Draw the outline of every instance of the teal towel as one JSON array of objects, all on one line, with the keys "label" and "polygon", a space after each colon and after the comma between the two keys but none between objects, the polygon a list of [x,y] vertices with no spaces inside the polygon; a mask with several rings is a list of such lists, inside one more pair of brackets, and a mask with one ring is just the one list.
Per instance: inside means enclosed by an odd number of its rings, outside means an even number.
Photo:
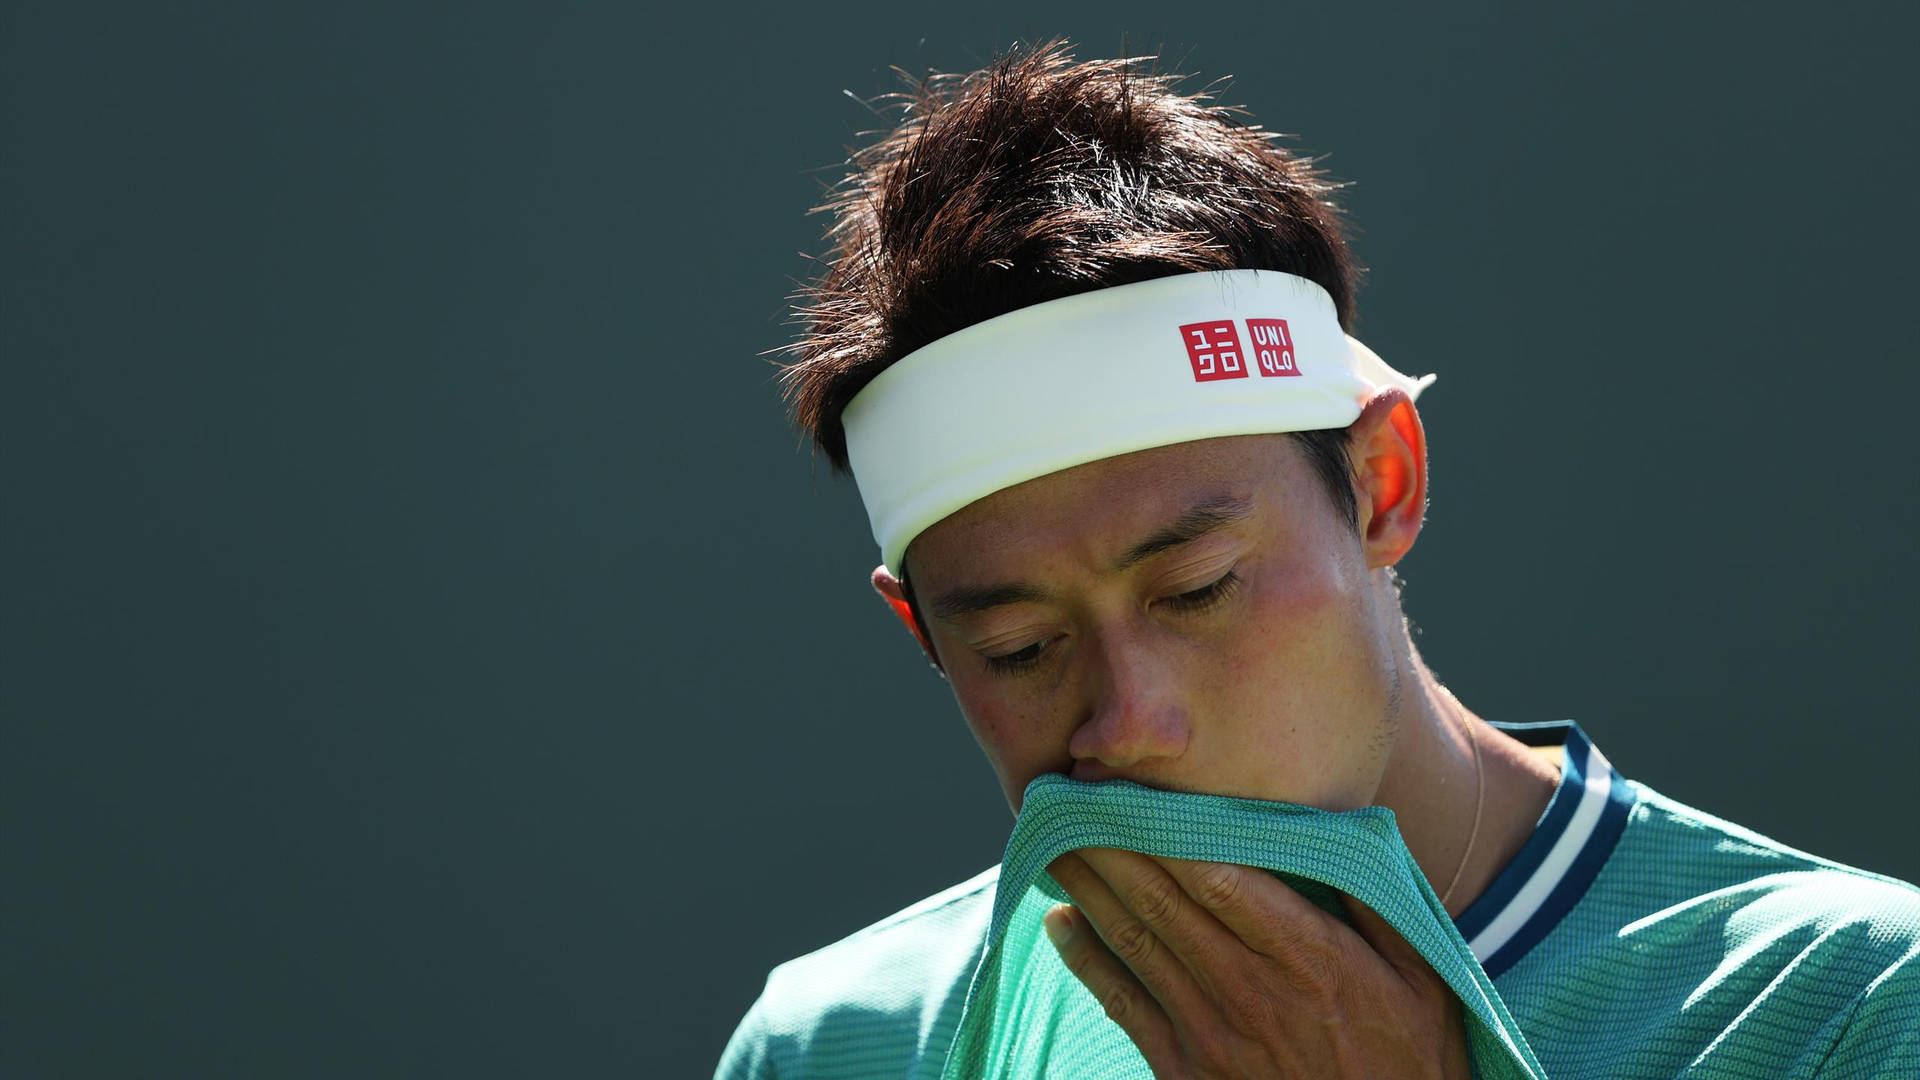
[{"label": "teal towel", "polygon": [[1041,927],[1042,914],[1055,903],[1071,901],[1044,869],[1058,855],[1083,847],[1117,848],[1157,856],[1249,865],[1274,872],[1324,909],[1345,918],[1333,889],[1350,894],[1377,912],[1423,955],[1463,1002],[1474,1072],[1482,1080],[1542,1080],[1545,1075],[1512,1017],[1403,843],[1391,811],[1381,806],[1337,813],[1287,803],[1169,792],[1124,781],[1082,782],[1051,773],[1032,781],[1004,855],[986,949],[974,973],[957,1031],[942,1070],[942,1080],[1086,1077],[1102,1080],[1152,1080],[1141,1054],[1061,962]]}]

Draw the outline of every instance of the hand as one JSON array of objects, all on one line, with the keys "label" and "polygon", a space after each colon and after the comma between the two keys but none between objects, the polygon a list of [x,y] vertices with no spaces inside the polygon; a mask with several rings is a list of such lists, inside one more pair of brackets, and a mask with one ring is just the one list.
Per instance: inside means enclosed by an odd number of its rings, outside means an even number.
[{"label": "hand", "polygon": [[1342,924],[1265,870],[1229,864],[1158,858],[1115,849],[1087,848],[1061,856],[1048,869],[1078,906],[1057,906],[1047,913],[1045,923],[1065,963],[1136,1045],[1159,1080],[1211,1078],[1471,1078],[1460,1001],[1420,954],[1371,909],[1342,893],[1353,926]]}]

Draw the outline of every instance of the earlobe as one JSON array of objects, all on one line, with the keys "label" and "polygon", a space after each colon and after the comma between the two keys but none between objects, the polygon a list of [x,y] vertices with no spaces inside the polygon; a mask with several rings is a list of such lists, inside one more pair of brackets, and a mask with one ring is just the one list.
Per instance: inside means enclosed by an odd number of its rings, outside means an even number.
[{"label": "earlobe", "polygon": [[939,662],[930,644],[922,633],[909,603],[906,598],[904,584],[882,565],[875,568],[870,579],[872,585],[886,603],[895,616],[912,635],[932,664],[939,669]]},{"label": "earlobe", "polygon": [[1352,427],[1352,446],[1361,466],[1363,538],[1370,567],[1392,566],[1402,559],[1416,539],[1423,520],[1426,500],[1427,464],[1424,430],[1410,396],[1398,388],[1387,388],[1374,395]]}]

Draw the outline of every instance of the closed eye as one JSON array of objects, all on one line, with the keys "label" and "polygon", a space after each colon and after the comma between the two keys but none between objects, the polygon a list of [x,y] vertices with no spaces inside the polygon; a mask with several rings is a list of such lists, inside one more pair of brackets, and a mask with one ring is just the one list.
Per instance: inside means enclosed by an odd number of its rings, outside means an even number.
[{"label": "closed eye", "polygon": [[[1157,602],[1181,614],[1199,614],[1216,606],[1232,596],[1243,582],[1235,571],[1230,571],[1206,586],[1166,598]],[[983,656],[982,660],[989,671],[998,674],[1014,674],[1036,667],[1057,637],[1049,637],[1011,653],[998,656]]]},{"label": "closed eye", "polygon": [[1242,581],[1235,571],[1230,571],[1220,578],[1206,586],[1167,598],[1159,602],[1177,611],[1186,614],[1200,613],[1213,607],[1231,596]]},{"label": "closed eye", "polygon": [[1055,639],[1050,637],[1029,645],[1015,652],[998,656],[983,656],[982,658],[988,670],[997,674],[1013,674],[1035,666],[1039,661],[1047,646]]}]

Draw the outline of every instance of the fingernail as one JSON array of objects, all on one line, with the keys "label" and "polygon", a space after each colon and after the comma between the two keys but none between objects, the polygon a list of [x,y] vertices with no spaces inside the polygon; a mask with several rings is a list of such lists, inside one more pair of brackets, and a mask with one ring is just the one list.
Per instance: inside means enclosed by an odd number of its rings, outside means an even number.
[{"label": "fingernail", "polygon": [[1043,925],[1052,943],[1058,948],[1063,948],[1070,943],[1074,935],[1070,907],[1054,907],[1043,916]]}]

